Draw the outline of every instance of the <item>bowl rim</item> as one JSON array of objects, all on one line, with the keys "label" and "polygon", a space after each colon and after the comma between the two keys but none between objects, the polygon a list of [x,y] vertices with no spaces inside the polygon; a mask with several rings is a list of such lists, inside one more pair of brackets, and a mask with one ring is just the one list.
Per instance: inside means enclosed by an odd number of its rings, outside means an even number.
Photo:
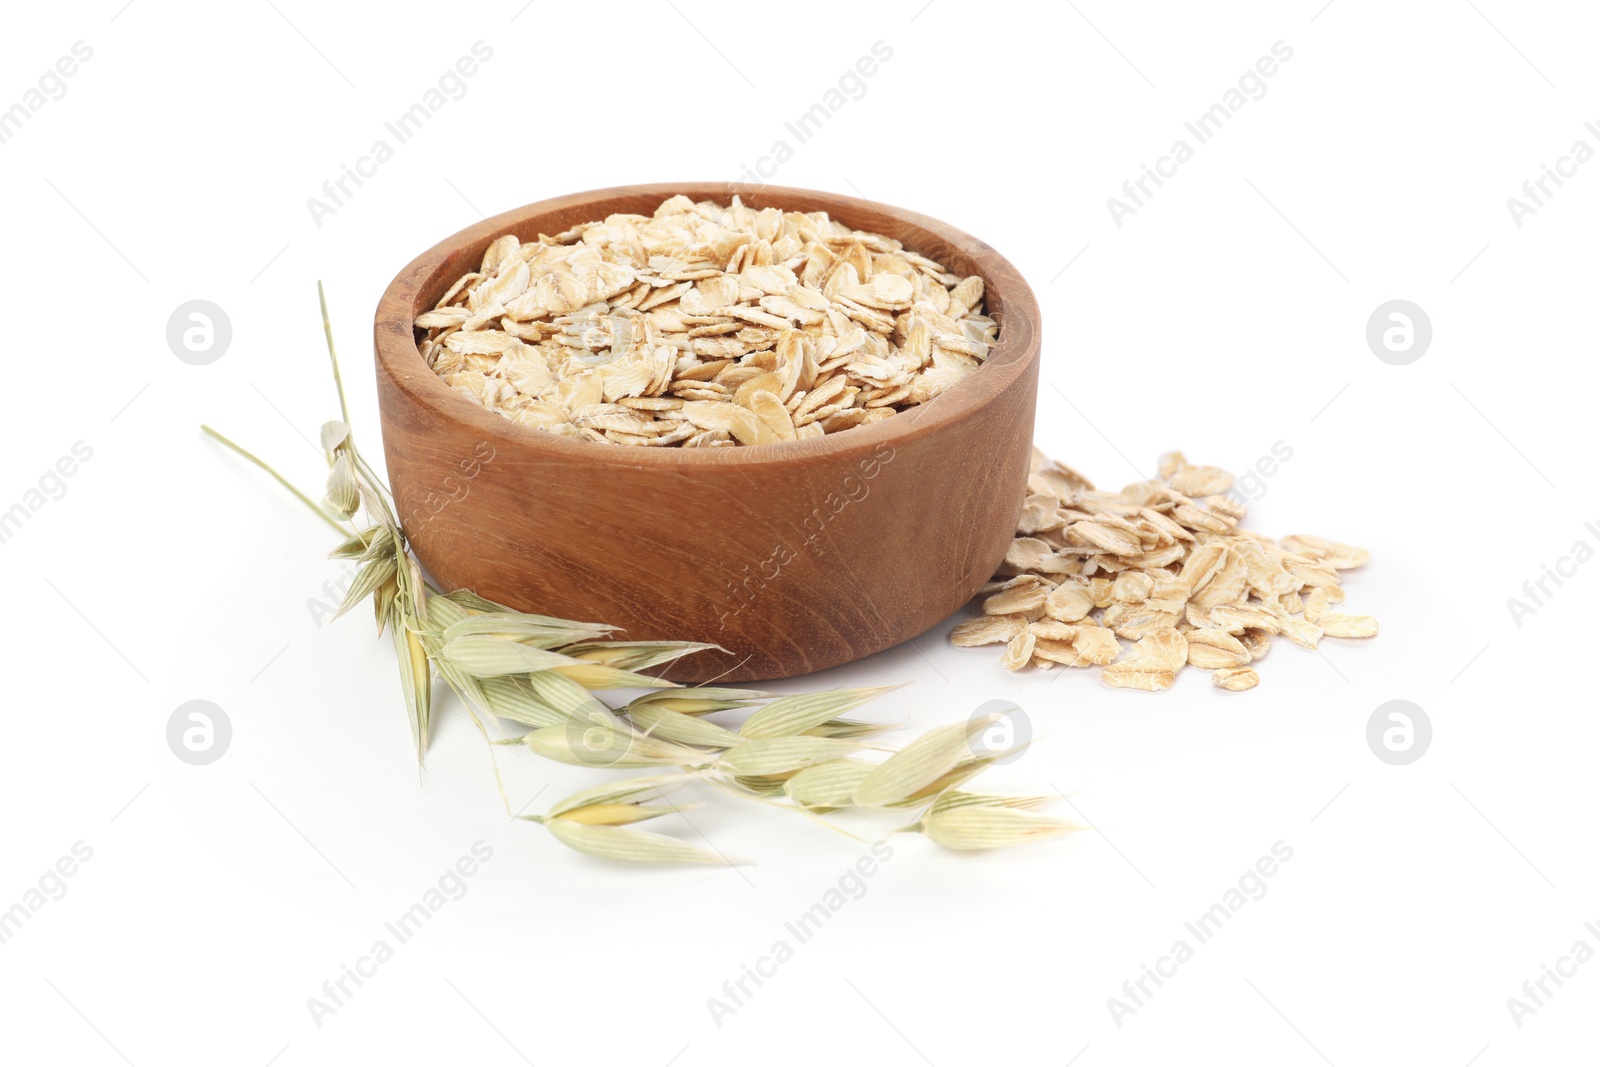
[{"label": "bowl rim", "polygon": [[[1040,356],[1039,312],[1036,297],[1021,273],[993,247],[962,230],[920,213],[861,198],[805,188],[698,181],[620,186],[584,191],[528,204],[487,218],[441,240],[402,268],[382,293],[374,317],[375,369],[415,405],[490,438],[575,463],[630,468],[717,469],[729,464],[766,469],[862,458],[886,444],[908,443],[968,419],[1026,379]],[[648,196],[664,200],[679,193],[695,200],[740,198],[747,206],[828,212],[830,217],[878,215],[889,219],[900,232],[920,230],[943,241],[970,259],[985,282],[985,311],[999,323],[999,339],[978,371],[933,399],[875,423],[803,440],[724,448],[630,447],[572,438],[527,427],[462,397],[427,366],[417,346],[413,326],[419,294],[433,282],[443,265],[462,248],[519,229],[538,216],[595,205],[597,219],[614,212],[613,202]]]}]

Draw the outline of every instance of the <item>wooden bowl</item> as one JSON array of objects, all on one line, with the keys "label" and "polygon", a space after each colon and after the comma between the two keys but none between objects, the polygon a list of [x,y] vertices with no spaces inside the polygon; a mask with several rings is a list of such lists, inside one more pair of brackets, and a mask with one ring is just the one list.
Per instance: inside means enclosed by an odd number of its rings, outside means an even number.
[{"label": "wooden bowl", "polygon": [[[1016,269],[984,242],[929,217],[874,202],[810,190],[700,182],[620,187],[575,194],[518,208],[469,227],[422,254],[400,272],[381,297],[375,317],[376,369],[387,467],[402,523],[420,561],[444,588],[466,588],[519,610],[617,625],[628,640],[677,639],[716,643],[728,652],[700,652],[681,660],[665,674],[678,681],[777,679],[834,667],[917,637],[959,609],[995,571],[1014,535],[1029,466],[1039,362],[1039,312],[1033,292]],[[718,449],[642,448],[570,439],[519,425],[458,395],[433,373],[419,354],[413,322],[462,274],[476,269],[490,241],[509,232],[526,241],[616,213],[649,214],[676,193],[726,203],[735,192],[751,207],[826,213],[851,227],[892,236],[957,273],[985,279],[985,309],[999,324],[998,343],[982,368],[935,400],[882,421],[808,440]]]}]

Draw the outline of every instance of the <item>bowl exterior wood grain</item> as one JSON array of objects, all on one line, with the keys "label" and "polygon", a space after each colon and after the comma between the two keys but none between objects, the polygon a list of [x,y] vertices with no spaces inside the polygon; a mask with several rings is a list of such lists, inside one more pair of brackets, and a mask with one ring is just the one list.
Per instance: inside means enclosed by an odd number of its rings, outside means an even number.
[{"label": "bowl exterior wood grain", "polygon": [[[618,625],[628,640],[670,639],[715,642],[729,652],[699,652],[676,663],[666,676],[681,681],[777,679],[840,665],[915,638],[963,606],[1000,564],[1016,529],[1031,453],[1040,343],[1037,302],[1019,272],[989,246],[936,220],[869,201],[800,189],[686,183],[619,187],[545,201],[491,218],[448,239],[407,265],[383,295],[375,319],[376,366],[387,467],[402,523],[420,561],[445,588],[466,588],[520,610]],[[824,212],[852,227],[892,236],[958,274],[984,277],[986,311],[999,322],[999,340],[982,369],[935,400],[878,423],[806,441],[719,449],[642,448],[575,440],[523,427],[456,394],[428,368],[417,350],[413,318],[433,306],[457,277],[476,268],[490,241],[508,232],[528,241],[616,213],[647,214],[676,193],[723,203],[735,192],[751,207]]]}]

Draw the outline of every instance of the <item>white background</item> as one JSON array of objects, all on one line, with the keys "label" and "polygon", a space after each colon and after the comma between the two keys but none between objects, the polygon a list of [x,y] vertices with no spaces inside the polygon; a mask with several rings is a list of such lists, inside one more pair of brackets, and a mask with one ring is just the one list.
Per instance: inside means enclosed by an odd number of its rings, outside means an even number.
[{"label": "white background", "polygon": [[[0,951],[5,1060],[117,1064],[410,1062],[707,1064],[765,1062],[1417,1064],[1591,1063],[1600,962],[1586,965],[1518,1028],[1505,1003],[1599,921],[1592,630],[1599,565],[1585,565],[1518,627],[1505,603],[1600,521],[1593,479],[1595,233],[1600,163],[1583,168],[1519,229],[1505,202],[1600,119],[1594,14],[1576,5],[1350,0],[1194,5],[884,3],[390,4],[100,2],[10,11],[0,103],[7,108],[80,39],[94,54],[0,151],[8,353],[0,510],[17,503],[78,440],[94,454],[1,550],[8,687],[0,909],[17,903],[78,840],[94,854]],[[1006,675],[992,650],[950,650],[940,631],[856,665],[773,689],[910,682],[871,710],[911,733],[1006,697],[1026,708],[1039,743],[986,784],[1072,795],[1059,809],[1096,829],[1007,854],[951,855],[908,835],[856,899],[719,1028],[706,1008],[851,866],[866,846],[777,812],[711,797],[694,822],[721,849],[759,862],[735,869],[623,870],[570,852],[501,808],[481,741],[461,712],[443,710],[425,775],[414,769],[390,651],[361,613],[319,629],[306,604],[333,577],[328,531],[267,480],[199,436],[201,420],[223,427],[314,491],[324,472],[308,437],[337,409],[325,373],[313,282],[326,280],[360,440],[378,455],[368,335],[378,293],[411,256],[483,215],[575,190],[640,181],[736,178],[879,39],[894,55],[773,180],[880,199],[948,220],[1000,248],[1035,285],[1045,317],[1039,443],[1110,487],[1147,473],[1166,448],[1239,471],[1282,441],[1294,449],[1247,520],[1270,534],[1316,533],[1370,547],[1375,560],[1348,580],[1348,607],[1382,619],[1375,642],[1273,647],[1256,691],[1226,695],[1193,670],[1164,696],[1110,691],[1089,672]],[[418,136],[319,228],[305,205],[480,38],[495,54]],[[417,937],[318,1027],[306,1003],[480,839],[494,855]],[[1115,226],[1105,203],[1281,39],[1294,56],[1142,209]],[[1137,1013],[1115,1022],[1106,1004],[1281,839],[1294,858]],[[1432,347],[1409,367],[1380,363],[1363,340],[1372,309],[1395,297],[1416,301],[1433,320]],[[209,767],[180,763],[164,739],[171,711],[191,698],[216,701],[232,720],[232,747]],[[1435,737],[1421,761],[1393,768],[1367,750],[1367,717],[1396,697],[1424,707]],[[180,363],[164,341],[172,309],[199,297],[230,315],[232,347],[209,367]],[[502,749],[511,803],[542,807],[588,779]],[[893,823],[849,823],[870,838]]]}]

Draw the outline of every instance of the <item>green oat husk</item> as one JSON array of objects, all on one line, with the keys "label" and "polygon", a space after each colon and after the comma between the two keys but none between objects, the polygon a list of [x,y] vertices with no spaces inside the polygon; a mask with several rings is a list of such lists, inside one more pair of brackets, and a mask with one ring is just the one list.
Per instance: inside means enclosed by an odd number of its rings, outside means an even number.
[{"label": "green oat husk", "polygon": [[600,768],[607,767],[680,766],[708,763],[711,759],[705,752],[636,732],[619,722],[609,722],[598,718],[587,725],[568,723],[536,729],[523,735],[520,741],[532,751],[548,759],[575,766]]},{"label": "green oat husk", "polygon": [[724,753],[719,761],[721,766],[741,776],[767,776],[801,770],[812,765],[842,758],[860,752],[862,746],[849,740],[811,737],[779,737],[744,741]]},{"label": "green oat husk", "polygon": [[910,798],[955,770],[959,765],[975,757],[971,741],[988,723],[970,720],[934,728],[888,759],[863,781],[855,796],[855,803],[864,807],[884,807]]},{"label": "green oat husk", "polygon": [[608,640],[604,641],[585,641],[571,646],[565,650],[576,660],[593,663],[632,672],[639,672],[674,661],[687,655],[702,651],[727,651],[718,645],[700,642],[637,642]]},{"label": "green oat husk", "polygon": [[820,813],[833,811],[853,806],[855,793],[862,781],[876,769],[877,765],[859,760],[847,758],[814,765],[795,774],[784,783],[784,791],[793,802],[809,810]]},{"label": "green oat husk", "polygon": [[752,690],[698,686],[692,688],[666,689],[646,694],[636,698],[627,706],[631,708],[647,705],[657,706],[689,715],[700,716],[714,712],[744,708],[771,695]]},{"label": "green oat husk", "polygon": [[1075,831],[1082,828],[1066,820],[1048,817],[1004,803],[980,801],[941,808],[936,805],[915,824],[903,830],[907,832],[917,832],[945,847],[958,850],[992,849],[1037,841]]},{"label": "green oat husk", "polygon": [[629,706],[628,717],[638,729],[656,737],[685,744],[709,748],[727,749],[739,744],[742,739],[738,734],[706,719],[681,713],[656,705]]},{"label": "green oat husk", "polygon": [[573,660],[565,655],[489,634],[470,634],[443,641],[438,654],[463,671],[477,678],[518,675],[547,670],[571,664]]},{"label": "green oat husk", "polygon": [[490,712],[497,718],[533,728],[552,726],[572,721],[571,717],[552,707],[537,696],[526,677],[503,676],[479,681],[478,685]]},{"label": "green oat husk", "polygon": [[836,690],[783,697],[772,701],[749,717],[738,732],[745,738],[753,740],[792,736],[803,734],[898,687],[897,686]]},{"label": "green oat husk", "polygon": [[560,816],[581,808],[637,802],[638,798],[651,799],[665,799],[666,793],[677,789],[690,782],[703,778],[705,773],[689,772],[683,773],[632,778],[609,782],[581,790],[552,805],[546,816],[524,816],[533,821]]},{"label": "green oat husk", "polygon": [[[496,637],[521,643],[537,649],[549,649],[592,638],[597,633],[609,632],[609,628],[597,628],[590,625],[504,612],[470,614],[446,627],[440,636],[447,642],[461,637],[475,635]],[[569,658],[576,659],[569,648],[566,652]]]}]

